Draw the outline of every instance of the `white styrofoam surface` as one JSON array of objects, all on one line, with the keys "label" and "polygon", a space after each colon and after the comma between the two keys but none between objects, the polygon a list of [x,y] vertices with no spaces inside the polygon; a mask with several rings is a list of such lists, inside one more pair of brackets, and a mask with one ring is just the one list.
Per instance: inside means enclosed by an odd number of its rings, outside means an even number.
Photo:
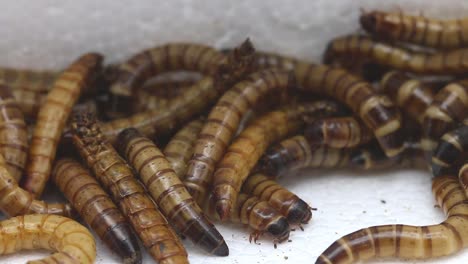
[{"label": "white styrofoam surface", "polygon": [[[1,4],[0,27],[0,65],[41,69],[46,68],[61,68],[85,51],[99,51],[106,55],[109,61],[121,60],[142,49],[166,42],[185,41],[204,43],[219,47],[232,46],[249,36],[258,49],[279,52],[318,61],[327,41],[335,36],[357,31],[359,8],[371,9],[376,8],[391,10],[398,8],[440,17],[461,16],[468,11],[468,1],[445,0],[386,1],[355,0],[329,1],[309,1],[305,0],[285,1],[252,1],[242,0],[236,1],[196,0],[156,1],[145,0],[135,1],[88,0],[76,1],[42,0],[34,1],[20,0],[10,1],[2,0]],[[247,231],[242,227],[218,225],[229,245],[231,254],[226,258],[211,257],[188,245],[191,263],[272,263],[312,263],[327,246],[341,236],[366,226],[395,223],[422,225],[438,223],[443,220],[443,215],[438,208],[434,208],[435,203],[430,190],[430,175],[426,172],[411,171],[371,172],[367,173],[344,171],[314,171],[305,173],[301,176],[282,179],[282,183],[301,196],[305,201],[318,208],[310,224],[304,230],[290,233],[292,242],[279,245],[276,250],[266,238],[261,241],[261,245],[249,244]],[[0,258],[1,263],[21,263],[48,253],[29,252]],[[97,263],[115,263],[119,260],[100,244]],[[468,251],[456,256],[434,260],[429,263],[468,263]],[[144,262],[152,262],[147,255]]]}]

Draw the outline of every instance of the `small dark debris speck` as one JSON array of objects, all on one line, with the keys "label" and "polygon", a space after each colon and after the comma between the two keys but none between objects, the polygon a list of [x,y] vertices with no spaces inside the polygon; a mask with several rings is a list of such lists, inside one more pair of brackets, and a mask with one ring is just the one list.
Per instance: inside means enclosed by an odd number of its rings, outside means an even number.
[{"label": "small dark debris speck", "polygon": [[379,201],[383,204],[386,204],[386,201],[382,199]]},{"label": "small dark debris speck", "polygon": [[288,240],[288,242],[292,242],[292,240]]},{"label": "small dark debris speck", "polygon": [[367,212],[365,210],[361,212],[364,214]]},{"label": "small dark debris speck", "polygon": [[284,256],[284,259],[287,260],[288,260],[288,256]]}]

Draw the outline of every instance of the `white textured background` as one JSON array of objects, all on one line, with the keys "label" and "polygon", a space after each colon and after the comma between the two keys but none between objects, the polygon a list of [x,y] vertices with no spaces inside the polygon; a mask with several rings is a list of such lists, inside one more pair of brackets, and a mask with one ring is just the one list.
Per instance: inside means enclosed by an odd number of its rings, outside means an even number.
[{"label": "white textured background", "polygon": [[[138,1],[84,0],[79,1],[39,0],[34,1],[18,0],[11,1],[0,0],[0,65],[41,69],[46,68],[62,68],[83,52],[98,51],[106,55],[109,62],[123,59],[140,50],[167,42],[178,41],[201,42],[219,47],[232,46],[249,36],[258,49],[280,52],[317,61],[327,41],[335,36],[357,31],[359,8],[395,10],[399,7],[417,13],[422,12],[426,15],[445,17],[461,16],[468,12],[468,1],[427,1],[358,1],[354,0],[330,1],[310,1],[306,0],[286,1],[243,1],[197,1],[193,0],[163,1],[142,0]],[[291,232],[291,243],[282,244],[275,250],[265,237],[261,245],[249,244],[247,231],[241,227],[229,227],[218,225],[229,245],[231,254],[226,258],[209,257],[188,245],[191,263],[304,263],[312,263],[325,248],[336,239],[345,234],[370,225],[397,223],[420,225],[439,223],[444,218],[439,208],[434,208],[435,203],[430,191],[430,176],[427,172],[409,171],[395,171],[387,173],[370,173],[313,171],[290,179],[281,179],[282,183],[298,194],[318,210],[303,231]],[[48,253],[35,253],[0,257],[0,263],[21,263]],[[428,262],[432,263],[468,263],[468,251],[454,256]],[[119,258],[111,256],[108,250],[100,245],[97,263],[117,263]],[[145,262],[152,262],[147,255]]]}]

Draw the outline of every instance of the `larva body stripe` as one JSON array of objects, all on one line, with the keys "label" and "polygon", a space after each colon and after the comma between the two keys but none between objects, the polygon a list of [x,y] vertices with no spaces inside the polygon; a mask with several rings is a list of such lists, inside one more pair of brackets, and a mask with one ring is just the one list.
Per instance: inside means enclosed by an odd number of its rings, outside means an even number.
[{"label": "larva body stripe", "polygon": [[260,173],[256,173],[249,176],[243,185],[242,192],[248,195],[257,196],[262,200],[267,201],[274,208],[287,218],[288,222],[294,225],[307,224],[310,220],[312,216],[311,207],[296,195],[277,183],[277,182],[264,174]]},{"label": "larva body stripe", "polygon": [[264,95],[274,92],[280,94],[284,93],[290,84],[290,76],[288,72],[280,70],[264,70],[251,75],[247,79],[236,84],[221,97],[211,111],[200,133],[194,148],[194,153],[189,163],[184,183],[195,200],[201,205],[205,199],[208,185],[211,180],[216,164],[222,157],[239,125],[240,121],[246,112],[254,106]]},{"label": "larva body stripe", "polygon": [[0,153],[4,158],[11,176],[18,182],[22,176],[23,170],[26,164],[28,145],[28,141],[27,128],[24,120],[24,116],[9,89],[9,87],[0,84],[0,112],[2,113],[0,116]]},{"label": "larva body stripe", "polygon": [[163,152],[167,159],[170,163],[176,174],[182,181],[187,169],[187,165],[193,153],[193,149],[197,138],[204,124],[204,120],[198,119],[191,122],[186,125],[181,129],[173,136],[165,147]]},{"label": "larva body stripe", "polygon": [[425,226],[393,225],[376,226],[362,229],[347,235],[336,241],[323,252],[316,261],[317,264],[328,263],[338,263],[343,264],[360,262],[378,258],[426,259],[449,255],[456,253],[468,245],[468,230],[466,227],[468,223],[468,202],[463,190],[454,176],[441,176],[433,178],[433,192],[440,207],[443,208],[447,216],[447,220],[437,225]]},{"label": "larva body stripe", "polygon": [[71,159],[60,159],[55,165],[52,174],[52,179],[66,197],[84,220],[97,234],[102,241],[115,253],[121,257],[124,263],[141,263],[141,254],[137,238],[132,229],[124,217],[107,193],[102,189],[98,183],[80,163]]},{"label": "larva body stripe", "polygon": [[47,97],[47,93],[37,93],[33,91],[19,90],[17,90],[13,89],[12,92],[20,108],[25,116],[30,119],[36,119],[38,113],[41,105],[44,103]]},{"label": "larva body stripe", "polygon": [[78,263],[87,264],[93,264],[96,258],[96,244],[93,236],[85,227],[71,219],[62,216],[50,215],[33,214],[14,217],[0,222],[0,238],[3,242],[0,248],[0,255],[4,255],[14,253],[26,249],[44,249],[51,250],[56,252],[42,259],[28,262],[29,263],[55,263],[74,264]]},{"label": "larva body stripe", "polygon": [[[403,149],[403,138],[401,135],[401,119],[398,110],[386,96],[376,94],[370,84],[342,69],[329,67],[324,65],[314,65],[303,61],[286,58],[277,55],[265,53],[259,53],[257,62],[267,63],[270,61],[277,61],[276,65],[284,65],[278,61],[287,60],[286,65],[293,67],[295,78],[297,83],[302,90],[330,96],[350,107],[373,132],[379,143],[385,151],[386,155],[390,157],[398,155]],[[275,65],[262,64],[260,67],[270,67]],[[394,124],[388,127],[389,122]],[[378,135],[376,131],[380,131]]]},{"label": "larva body stripe", "polygon": [[77,216],[69,204],[48,204],[42,201],[36,200],[34,198],[30,193],[19,187],[17,182],[10,174],[7,168],[7,165],[2,155],[0,155],[0,210],[9,216],[14,216],[26,214],[52,214],[63,215],[69,217]]},{"label": "larva body stripe", "polygon": [[128,164],[119,156],[117,152],[106,140],[99,128],[94,117],[83,113],[75,116],[72,124],[73,142],[83,158],[98,180],[105,188],[134,229],[153,258],[160,263],[188,263],[186,251],[179,239],[166,220],[147,193],[141,183],[137,180]]},{"label": "larva body stripe", "polygon": [[464,119],[468,117],[468,80],[462,80],[447,85],[436,94],[432,103],[426,110],[424,114],[423,125],[423,147],[427,152],[434,150],[437,146],[437,141],[443,134],[447,132],[455,126],[456,122],[460,122]]},{"label": "larva body stripe", "polygon": [[337,111],[337,106],[329,101],[318,101],[313,103],[303,104],[268,113],[251,122],[249,126],[237,136],[231,145],[227,148],[226,152],[222,158],[218,163],[213,177],[213,197],[216,202],[216,210],[218,211],[221,221],[227,219],[242,185],[247,178],[251,170],[266,149],[270,144],[298,131],[303,128],[303,116],[318,117],[332,114]]},{"label": "larva body stripe", "polygon": [[376,36],[385,40],[400,41],[433,48],[452,49],[468,46],[468,18],[445,20],[440,20],[427,17],[404,14],[400,12],[396,13],[375,11],[361,13],[360,22],[363,28],[371,34]]},{"label": "larva body stripe", "polygon": [[200,208],[190,195],[174,171],[162,152],[149,139],[144,137],[134,128],[130,128],[123,131],[119,136],[120,148],[121,152],[135,169],[146,188],[170,223],[182,234],[187,237],[204,250],[215,255],[222,256],[228,256],[229,250],[223,238],[214,226],[204,215]]},{"label": "larva body stripe", "polygon": [[367,143],[373,139],[373,133],[360,121],[353,117],[331,117],[327,118],[322,118],[311,123],[306,126],[304,134],[310,144],[317,146],[321,145],[333,148],[346,148],[358,146]]},{"label": "larva body stripe", "polygon": [[156,109],[162,109],[167,108],[172,101],[170,100],[186,92],[188,88],[195,84],[195,82],[185,81],[181,81],[179,82],[172,82],[158,83],[159,88],[155,85],[149,89],[139,89],[137,92],[136,99],[132,106],[132,111],[135,113],[147,110]]},{"label": "larva body stripe", "polygon": [[102,56],[94,53],[89,53],[80,57],[65,70],[56,80],[38,114],[38,120],[35,127],[31,141],[26,172],[23,183],[24,188],[32,193],[37,197],[40,197],[50,174],[57,147],[61,134],[72,108],[84,87],[89,86],[94,79],[101,66]]},{"label": "larva body stripe", "polygon": [[468,146],[468,120],[465,120],[462,126],[444,134],[440,139],[435,150],[432,155],[432,173],[437,176],[446,171],[454,169],[457,170],[455,166],[460,159],[464,159],[463,156]]},{"label": "larva body stripe", "polygon": [[0,81],[14,90],[26,90],[31,91],[37,93],[47,93],[54,81],[60,74],[59,72],[47,71],[37,71],[24,69],[4,68],[0,68]]},{"label": "larva body stripe", "polygon": [[407,75],[401,72],[393,71],[386,74],[382,79],[380,84],[383,91],[406,113],[421,124],[423,123],[424,113],[431,103],[435,95],[433,89],[421,81],[420,80],[412,79]]}]

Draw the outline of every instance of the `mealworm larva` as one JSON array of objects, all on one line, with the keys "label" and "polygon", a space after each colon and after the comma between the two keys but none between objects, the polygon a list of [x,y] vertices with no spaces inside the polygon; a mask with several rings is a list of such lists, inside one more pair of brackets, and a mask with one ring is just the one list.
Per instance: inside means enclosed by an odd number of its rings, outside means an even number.
[{"label": "mealworm larva", "polygon": [[270,112],[253,121],[245,130],[241,132],[227,149],[221,160],[217,163],[213,178],[213,197],[216,202],[216,209],[222,221],[228,218],[237,196],[241,188],[243,183],[258,160],[269,145],[283,138],[300,130],[304,124],[302,117],[306,115],[314,117],[322,115],[328,115],[337,111],[337,106],[329,101],[319,101],[314,103],[302,104],[284,109]]},{"label": "mealworm larva", "polygon": [[0,255],[4,255],[14,253],[24,249],[43,249],[52,250],[58,252],[39,260],[28,261],[27,264],[52,263],[77,264],[77,263],[88,264],[94,263],[96,256],[96,245],[93,235],[85,227],[71,219],[65,217],[53,215],[32,214],[14,217],[0,222],[0,238],[2,242],[0,249]]},{"label": "mealworm larva", "polygon": [[187,165],[193,153],[193,149],[195,145],[196,140],[204,124],[204,120],[198,119],[187,124],[174,135],[165,147],[163,152],[169,162],[177,175],[182,181],[187,169]]},{"label": "mealworm larva", "polygon": [[356,35],[351,35],[337,38],[331,41],[328,46],[324,56],[324,60],[330,60],[329,58],[353,55],[370,59],[376,63],[394,68],[398,70],[421,74],[440,75],[463,74],[468,72],[468,63],[466,60],[468,53],[468,49],[460,49],[448,51],[443,51],[432,53],[413,52],[402,48],[395,47],[385,43],[375,41],[366,36]]},{"label": "mealworm larva", "polygon": [[135,128],[128,128],[121,132],[119,136],[119,143],[121,152],[127,159],[134,168],[148,191],[170,223],[182,234],[194,242],[194,244],[200,247],[209,253],[220,256],[225,256],[229,255],[229,250],[223,238],[214,226],[204,215],[202,211],[190,195],[160,150],[156,147],[152,141],[144,137]]},{"label": "mealworm larva", "polygon": [[13,89],[12,92],[20,108],[25,116],[29,119],[36,119],[38,113],[41,106],[47,97],[47,93],[41,93],[34,91],[29,90]]},{"label": "mealworm larva", "polygon": [[268,201],[271,206],[277,210],[283,215],[285,216],[290,224],[295,224],[299,225],[308,223],[312,217],[312,208],[305,202],[296,195],[277,183],[276,181],[262,173],[256,173],[249,176],[243,185],[242,190],[245,194],[259,197],[262,200]]},{"label": "mealworm larva", "polygon": [[140,182],[135,178],[132,170],[126,162],[119,156],[117,152],[106,140],[100,131],[95,119],[92,115],[82,113],[74,116],[72,124],[73,142],[83,158],[98,180],[106,189],[119,207],[121,211],[127,218],[142,241],[144,245],[155,260],[160,263],[188,263],[187,256],[185,249],[174,232],[149,196]]},{"label": "mealworm larva", "polygon": [[25,69],[4,68],[0,68],[0,82],[2,82],[14,90],[27,90],[39,93],[47,93],[54,81],[60,74],[59,72],[47,71],[37,71]]},{"label": "mealworm larva", "polygon": [[297,84],[302,90],[330,96],[345,104],[350,107],[355,114],[372,130],[379,143],[385,151],[387,156],[395,156],[404,150],[403,141],[401,134],[402,127],[400,115],[398,110],[387,96],[377,94],[369,83],[366,82],[342,69],[329,67],[324,65],[316,65],[275,54],[265,53],[259,53],[257,56],[257,63],[259,68],[284,66],[287,70],[293,70]]},{"label": "mealworm larva", "polygon": [[31,142],[28,159],[28,163],[25,170],[26,174],[23,183],[24,188],[32,193],[39,198],[51,173],[52,163],[55,157],[58,142],[71,110],[80,95],[81,91],[87,86],[96,78],[96,74],[100,68],[102,60],[102,56],[94,53],[89,53],[80,57],[65,70],[56,80],[43,105],[41,106]]},{"label": "mealworm larva", "polygon": [[203,76],[198,76],[200,78],[188,77],[181,79],[170,78],[159,80],[146,82],[141,89],[152,95],[157,97],[170,99],[175,97],[179,95],[184,92],[187,88],[193,85],[197,82],[201,80]]},{"label": "mealworm larva", "polygon": [[284,140],[279,143],[268,148],[260,159],[257,166],[257,170],[276,177],[283,175],[287,172],[309,167],[316,168],[322,168],[341,167],[348,164],[349,160],[349,150],[345,149],[340,149],[325,147],[316,147],[312,148],[309,143],[303,135],[298,135]]},{"label": "mealworm larva", "polygon": [[403,12],[394,13],[378,11],[372,11],[370,12],[363,12],[360,17],[360,23],[363,28],[370,33],[386,40],[403,41],[428,47],[450,49],[468,46],[468,18],[445,20],[439,20],[421,16],[414,16],[401,13]]},{"label": "mealworm larva", "polygon": [[437,142],[442,135],[454,127],[457,122],[459,122],[468,117],[468,79],[448,84],[437,93],[431,104],[424,113],[423,126],[423,137],[421,141],[423,149],[429,152],[434,150],[437,146]]},{"label": "mealworm larva", "polygon": [[320,146],[318,145],[327,146],[333,148],[346,148],[358,146],[367,143],[373,139],[373,134],[361,121],[353,117],[330,117],[319,119],[311,123],[306,126],[304,134],[310,145]]},{"label": "mealworm larva", "polygon": [[414,79],[404,73],[396,71],[393,71],[386,74],[382,79],[380,83],[383,91],[406,113],[421,124],[423,123],[424,113],[434,99],[434,91],[420,80]]},{"label": "mealworm larva", "polygon": [[441,176],[433,178],[432,190],[436,200],[447,216],[447,219],[440,224],[428,226],[390,225],[376,226],[362,229],[347,235],[339,239],[326,249],[318,258],[315,263],[320,264],[341,263],[339,264],[355,263],[377,258],[427,259],[454,254],[463,248],[468,246],[468,227],[468,201],[463,190],[455,177],[451,176]]},{"label": "mealworm larva", "polygon": [[[232,213],[229,217],[228,221],[235,223],[240,223],[249,226],[253,231],[249,237],[249,243],[253,240],[255,244],[260,236],[265,233],[269,233],[273,237],[273,241],[276,249],[276,244],[285,241],[289,238],[290,231],[290,227],[286,218],[266,201],[261,200],[257,197],[241,193],[238,196]],[[205,203],[205,211],[211,218],[219,220],[219,218],[214,208],[214,204],[210,196]]]},{"label": "mealworm larva", "polygon": [[202,204],[206,196],[207,190],[212,178],[216,163],[221,159],[231,140],[238,127],[240,121],[246,112],[250,109],[266,94],[273,92],[280,94],[285,93],[290,84],[290,73],[280,70],[264,70],[251,75],[247,79],[236,84],[223,95],[212,109],[197,139],[192,157],[189,162],[184,183],[191,194],[198,204]]},{"label": "mealworm larva", "polygon": [[27,128],[24,119],[23,114],[20,109],[9,89],[9,87],[0,84],[0,112],[2,113],[0,116],[0,153],[4,158],[11,176],[18,182],[21,178],[27,157],[28,141]]},{"label": "mealworm larva", "polygon": [[151,137],[157,133],[158,135],[165,134],[172,130],[177,128],[206,109],[226,90],[230,87],[232,83],[240,79],[245,75],[250,73],[252,65],[254,61],[254,48],[247,42],[232,52],[228,57],[229,65],[221,64],[218,76],[204,78],[189,88],[182,94],[173,99],[169,107],[161,111],[157,109],[147,111],[133,115],[128,118],[119,119],[109,122],[103,124],[101,129],[103,133],[110,142],[114,143],[117,136],[123,129],[130,127],[136,128],[147,137]]},{"label": "mealworm larva", "polygon": [[126,222],[125,218],[105,191],[101,187],[98,183],[81,164],[71,159],[62,159],[56,162],[52,174],[52,179],[71,203],[85,221],[97,234],[111,250],[122,258],[124,263],[141,263],[141,254],[137,238],[133,232],[130,225]]},{"label": "mealworm larva", "polygon": [[36,200],[34,198],[30,193],[19,187],[15,179],[12,177],[7,169],[7,165],[2,155],[0,155],[0,210],[9,216],[14,216],[32,213],[37,214],[53,214],[62,215],[73,218],[76,214],[69,204],[48,204],[42,201]]},{"label": "mealworm larva", "polygon": [[452,168],[460,159],[465,160],[464,154],[465,150],[468,146],[468,119],[463,120],[463,125],[455,129],[444,134],[440,139],[435,150],[432,155],[432,172],[434,176],[438,176],[443,173],[448,169]]}]

